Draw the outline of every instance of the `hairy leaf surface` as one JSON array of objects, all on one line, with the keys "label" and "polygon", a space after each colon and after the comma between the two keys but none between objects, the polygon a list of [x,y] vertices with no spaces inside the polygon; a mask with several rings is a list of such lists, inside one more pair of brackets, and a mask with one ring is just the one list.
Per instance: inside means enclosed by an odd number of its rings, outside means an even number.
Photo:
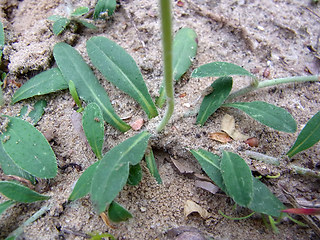
[{"label": "hairy leaf surface", "polygon": [[29,123],[25,121],[15,117],[8,117],[10,121],[4,133],[0,135],[1,140],[3,148],[5,152],[12,160],[16,165],[25,171],[34,176],[41,178],[54,178],[57,172],[57,167],[56,158],[54,153],[49,144],[43,135],[34,127]]},{"label": "hairy leaf surface", "polygon": [[104,140],[104,127],[103,116],[100,107],[95,103],[92,103],[88,104],[83,113],[82,121],[83,129],[85,133],[87,140],[93,151],[99,160],[102,158],[102,148]]},{"label": "hairy leaf surface", "polygon": [[252,102],[239,102],[223,104],[223,107],[231,107],[236,108],[244,112],[259,122],[276,130],[290,133],[294,133],[297,127],[295,121],[290,113],[284,109],[268,103],[260,101],[254,101]]},{"label": "hairy leaf surface", "polygon": [[88,103],[95,102],[99,106],[103,113],[104,120],[121,131],[124,132],[130,129],[130,126],[120,119],[120,118],[115,112],[111,104],[108,96],[104,88],[102,87],[90,68],[85,62],[79,53],[73,48],[69,45],[65,43],[59,43],[55,45],[53,53],[58,66],[67,82],[72,81],[75,85],[78,93],[81,98]]},{"label": "hairy leaf surface", "polygon": [[228,96],[232,88],[232,85],[233,81],[231,77],[220,77],[211,84],[211,86],[213,90],[213,92],[207,95],[203,98],[197,118],[197,124],[199,124],[203,125],[212,114],[221,106]]},{"label": "hairy leaf surface", "polygon": [[242,206],[248,206],[252,200],[253,196],[253,183],[251,171],[247,164],[241,157],[236,154],[229,152],[223,151],[223,155],[221,159],[221,163],[220,166],[222,177],[228,192],[228,195],[233,198],[236,203]]},{"label": "hairy leaf surface", "polygon": [[10,199],[20,202],[27,203],[29,203],[37,201],[46,200],[50,198],[49,196],[45,196],[38,193],[24,186],[14,182],[8,181],[0,181],[0,193],[1,193]]},{"label": "hairy leaf surface", "polygon": [[129,164],[134,165],[138,164],[141,160],[145,152],[150,134],[146,132],[142,132],[134,136],[121,143],[107,152],[103,158],[99,162],[94,174],[91,186],[91,198],[96,208],[99,213],[103,212],[106,208],[114,199],[121,190],[126,183],[129,175]]},{"label": "hairy leaf surface", "polygon": [[320,111],[314,115],[307,123],[305,127],[302,130],[297,138],[296,142],[294,144],[287,154],[290,158],[291,157],[298,153],[311,147],[318,142],[319,142],[320,138]]},{"label": "hairy leaf surface", "polygon": [[13,104],[24,99],[30,98],[30,97],[42,95],[62,90],[67,89],[68,89],[68,84],[66,81],[58,68],[53,68],[39,74],[35,76],[29,80],[18,89],[13,96],[11,100]]},{"label": "hairy leaf surface", "polygon": [[87,51],[90,58],[95,67],[102,73],[105,78],[137,101],[147,114],[150,119],[158,115],[157,110],[150,96],[140,71],[132,57],[120,46],[114,42],[104,37],[93,37],[87,41]]},{"label": "hairy leaf surface", "polygon": [[256,77],[243,68],[239,66],[232,63],[224,62],[210,62],[212,63],[205,64],[197,68],[192,72],[191,77],[219,77],[235,75],[241,75],[245,76]]}]

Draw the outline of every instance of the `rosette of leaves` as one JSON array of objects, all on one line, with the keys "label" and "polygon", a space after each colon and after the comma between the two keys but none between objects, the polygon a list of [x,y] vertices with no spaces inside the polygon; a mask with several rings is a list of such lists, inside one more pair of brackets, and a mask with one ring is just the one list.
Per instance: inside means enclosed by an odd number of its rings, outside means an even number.
[{"label": "rosette of leaves", "polygon": [[53,26],[53,32],[56,36],[57,35],[61,34],[70,24],[73,24],[77,27],[79,24],[84,26],[90,29],[96,29],[96,26],[84,19],[83,16],[89,12],[89,8],[87,7],[78,7],[71,13],[69,17],[66,17],[58,15],[53,15],[48,18],[48,20],[54,21]]}]

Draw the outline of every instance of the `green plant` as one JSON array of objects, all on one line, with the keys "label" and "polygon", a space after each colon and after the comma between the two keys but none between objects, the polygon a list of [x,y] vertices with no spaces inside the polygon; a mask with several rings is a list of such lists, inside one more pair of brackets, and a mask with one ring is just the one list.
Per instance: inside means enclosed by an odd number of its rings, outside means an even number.
[{"label": "green plant", "polygon": [[116,7],[116,0],[98,0],[98,1],[95,8],[94,13],[94,19],[102,18],[106,18],[106,16],[111,16],[113,13]]},{"label": "green plant", "polygon": [[[5,43],[5,38],[3,25],[1,21],[0,22],[0,66],[1,64],[2,58],[4,45]],[[6,73],[0,70],[0,105],[1,107],[4,103],[2,88],[3,82],[6,76]]]},{"label": "green plant", "polygon": [[53,32],[56,36],[57,35],[61,34],[70,24],[73,24],[77,30],[79,24],[91,29],[96,29],[96,26],[86,20],[85,21],[82,17],[89,12],[89,8],[87,7],[77,7],[66,19],[66,17],[58,15],[53,15],[48,18],[48,20],[54,21],[53,26]]},{"label": "green plant", "polygon": [[[151,134],[144,131],[124,141],[106,153],[101,153],[104,140],[104,129],[103,120],[122,132],[128,131],[131,127],[117,115],[110,102],[108,95],[97,79],[88,65],[74,48],[65,43],[59,43],[54,46],[53,55],[58,67],[46,71],[34,77],[16,91],[12,99],[13,103],[32,97],[69,88],[71,94],[83,115],[83,128],[89,143],[97,158],[96,162],[86,169],[78,180],[68,200],[75,200],[89,194],[99,215],[108,209],[108,215],[111,220],[117,222],[133,217],[125,208],[113,201],[125,184],[136,185],[141,179],[141,168],[139,164],[144,155],[151,173],[160,184],[161,178],[156,168],[152,148],[148,145]],[[234,103],[228,101],[235,97],[260,88],[295,81],[318,81],[320,76],[295,77],[259,82],[256,77],[244,69],[234,64],[222,62],[212,62],[199,67],[192,72],[191,77],[217,77],[210,87],[212,91],[203,98],[197,118],[197,123],[203,125],[212,114],[220,107],[232,107],[241,110],[263,124],[280,131],[291,132],[296,132],[296,124],[293,118],[286,110],[264,102]],[[276,217],[280,216],[281,212],[285,207],[270,191],[266,186],[252,176],[251,171],[242,158],[232,152],[223,152],[221,157],[203,150],[191,150],[211,179],[241,206],[247,207],[256,212]],[[101,73],[110,82],[137,101],[150,119],[158,115],[157,109],[143,80],[140,70],[132,58],[124,49],[114,42],[104,37],[93,37],[87,41],[86,49],[91,62]],[[167,99],[167,109],[165,115],[157,128],[158,133],[167,125],[174,110],[173,80],[177,81],[189,69],[197,47],[196,33],[190,29],[181,29],[177,34],[172,47],[171,24],[171,9],[169,0],[160,0],[164,51],[164,80],[158,101],[159,105],[163,104],[163,99]],[[252,84],[234,93],[230,94],[233,82],[232,75],[244,75],[253,78]],[[115,1],[99,1],[97,5],[101,3],[100,12],[108,10],[108,15],[113,12],[105,6]],[[58,25],[56,33],[61,33],[66,26],[67,20],[61,20],[62,24]],[[179,50],[181,46],[186,46],[187,50]],[[81,101],[84,101],[84,109]]]}]

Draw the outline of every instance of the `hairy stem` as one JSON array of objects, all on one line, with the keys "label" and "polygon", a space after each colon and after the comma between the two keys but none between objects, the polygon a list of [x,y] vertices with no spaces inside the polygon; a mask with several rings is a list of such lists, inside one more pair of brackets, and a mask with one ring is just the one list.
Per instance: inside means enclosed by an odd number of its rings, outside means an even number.
[{"label": "hairy stem", "polygon": [[173,113],[174,109],[174,97],[173,84],[172,61],[172,35],[171,31],[172,27],[171,10],[171,0],[160,0],[160,12],[161,16],[162,34],[163,53],[164,67],[164,80],[165,90],[167,98],[167,106],[165,114],[163,118],[157,128],[157,132],[161,131],[169,121]]},{"label": "hairy stem", "polygon": [[274,79],[266,81],[258,82],[258,84],[253,84],[243,88],[229,95],[229,98],[228,96],[227,101],[237,97],[240,96],[244,95],[252,91],[262,88],[273,86],[281,84],[296,82],[301,82],[316,81],[320,81],[320,76],[316,75],[313,75],[309,76],[299,76],[282,78]]}]

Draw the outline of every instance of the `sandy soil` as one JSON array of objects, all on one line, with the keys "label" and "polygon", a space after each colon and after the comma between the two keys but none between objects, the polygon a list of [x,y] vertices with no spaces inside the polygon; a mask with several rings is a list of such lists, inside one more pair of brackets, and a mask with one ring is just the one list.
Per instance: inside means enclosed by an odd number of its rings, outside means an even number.
[{"label": "sandy soil", "polygon": [[[222,194],[215,195],[195,186],[194,174],[181,174],[171,161],[175,159],[190,167],[194,172],[203,174],[199,165],[187,150],[201,148],[217,153],[223,147],[244,157],[252,169],[267,175],[281,174],[279,178],[263,180],[282,201],[287,201],[279,185],[285,186],[294,197],[315,203],[319,200],[319,180],[294,174],[287,169],[290,160],[283,160],[278,168],[250,159],[244,154],[245,150],[251,150],[277,157],[286,153],[305,124],[320,108],[319,83],[290,84],[261,90],[238,99],[242,101],[262,100],[287,109],[298,122],[298,131],[294,134],[278,132],[258,123],[236,110],[224,109],[218,110],[203,127],[195,126],[195,116],[183,117],[185,113],[193,110],[195,101],[212,82],[210,78],[190,78],[191,71],[198,66],[213,61],[225,61],[235,63],[253,72],[262,80],[290,76],[307,75],[306,68],[314,74],[319,74],[319,61],[307,46],[317,47],[319,34],[320,6],[312,5],[309,0],[298,1],[294,0],[238,0],[217,1],[205,0],[185,0],[183,6],[178,6],[177,1],[173,1],[174,31],[182,27],[192,27],[198,34],[199,46],[197,55],[190,70],[176,86],[176,111],[172,120],[163,133],[154,137],[152,141],[163,184],[159,186],[143,166],[144,172],[143,181],[136,187],[126,186],[116,199],[133,213],[134,218],[111,229],[103,223],[92,207],[88,197],[72,202],[67,202],[73,184],[83,172],[73,168],[60,169],[57,177],[51,180],[40,191],[52,197],[49,201],[31,204],[18,204],[10,209],[0,219],[0,239],[6,236],[45,204],[53,204],[51,211],[24,229],[23,239],[83,239],[78,233],[101,232],[110,232],[120,239],[196,239],[193,227],[206,238],[227,239],[320,239],[309,227],[303,228],[285,219],[279,226],[279,234],[275,234],[264,225],[259,215],[240,221],[229,220],[218,214],[218,210],[235,217],[244,216],[250,212],[245,209],[232,210],[234,202]],[[57,157],[59,168],[71,163],[79,164],[83,170],[97,160],[71,120],[75,117],[74,103],[69,93],[65,91],[24,101],[10,106],[10,100],[17,87],[15,83],[23,83],[36,74],[53,66],[52,50],[55,43],[63,41],[73,45],[89,63],[84,44],[91,36],[105,36],[116,42],[128,51],[137,63],[153,98],[157,96],[162,77],[160,25],[158,15],[158,1],[147,1],[121,0],[115,13],[108,21],[97,21],[98,30],[82,29],[78,34],[69,30],[57,37],[52,32],[52,22],[45,20],[52,14],[68,15],[64,1],[32,0],[0,0],[0,19],[4,23],[7,40],[4,53],[4,61],[9,73],[9,83],[4,92],[6,103],[1,109],[1,114],[16,115],[23,105],[31,105],[38,99],[45,99],[49,102],[44,115],[37,127],[41,132],[52,131],[54,136],[50,143]],[[123,117],[129,116],[129,123],[142,116],[146,122],[143,128],[153,132],[160,117],[148,121],[145,114],[132,99],[107,82],[95,71],[101,82],[106,89],[118,114]],[[260,145],[253,149],[243,142],[237,141],[222,145],[209,139],[208,133],[219,131],[222,116],[227,113],[234,116],[239,130],[252,137],[258,137]],[[319,147],[314,147],[294,157],[290,162],[315,170],[319,170]],[[122,134],[107,124],[104,152],[136,133],[132,130]],[[204,220],[197,213],[185,218],[183,211],[186,200],[192,200],[210,212],[213,217]],[[193,238],[189,235],[166,234],[169,229],[185,226],[194,234]],[[87,6],[93,9],[95,1],[81,0],[73,1],[74,7]],[[249,83],[249,79],[235,76],[234,83],[236,89]]]}]

